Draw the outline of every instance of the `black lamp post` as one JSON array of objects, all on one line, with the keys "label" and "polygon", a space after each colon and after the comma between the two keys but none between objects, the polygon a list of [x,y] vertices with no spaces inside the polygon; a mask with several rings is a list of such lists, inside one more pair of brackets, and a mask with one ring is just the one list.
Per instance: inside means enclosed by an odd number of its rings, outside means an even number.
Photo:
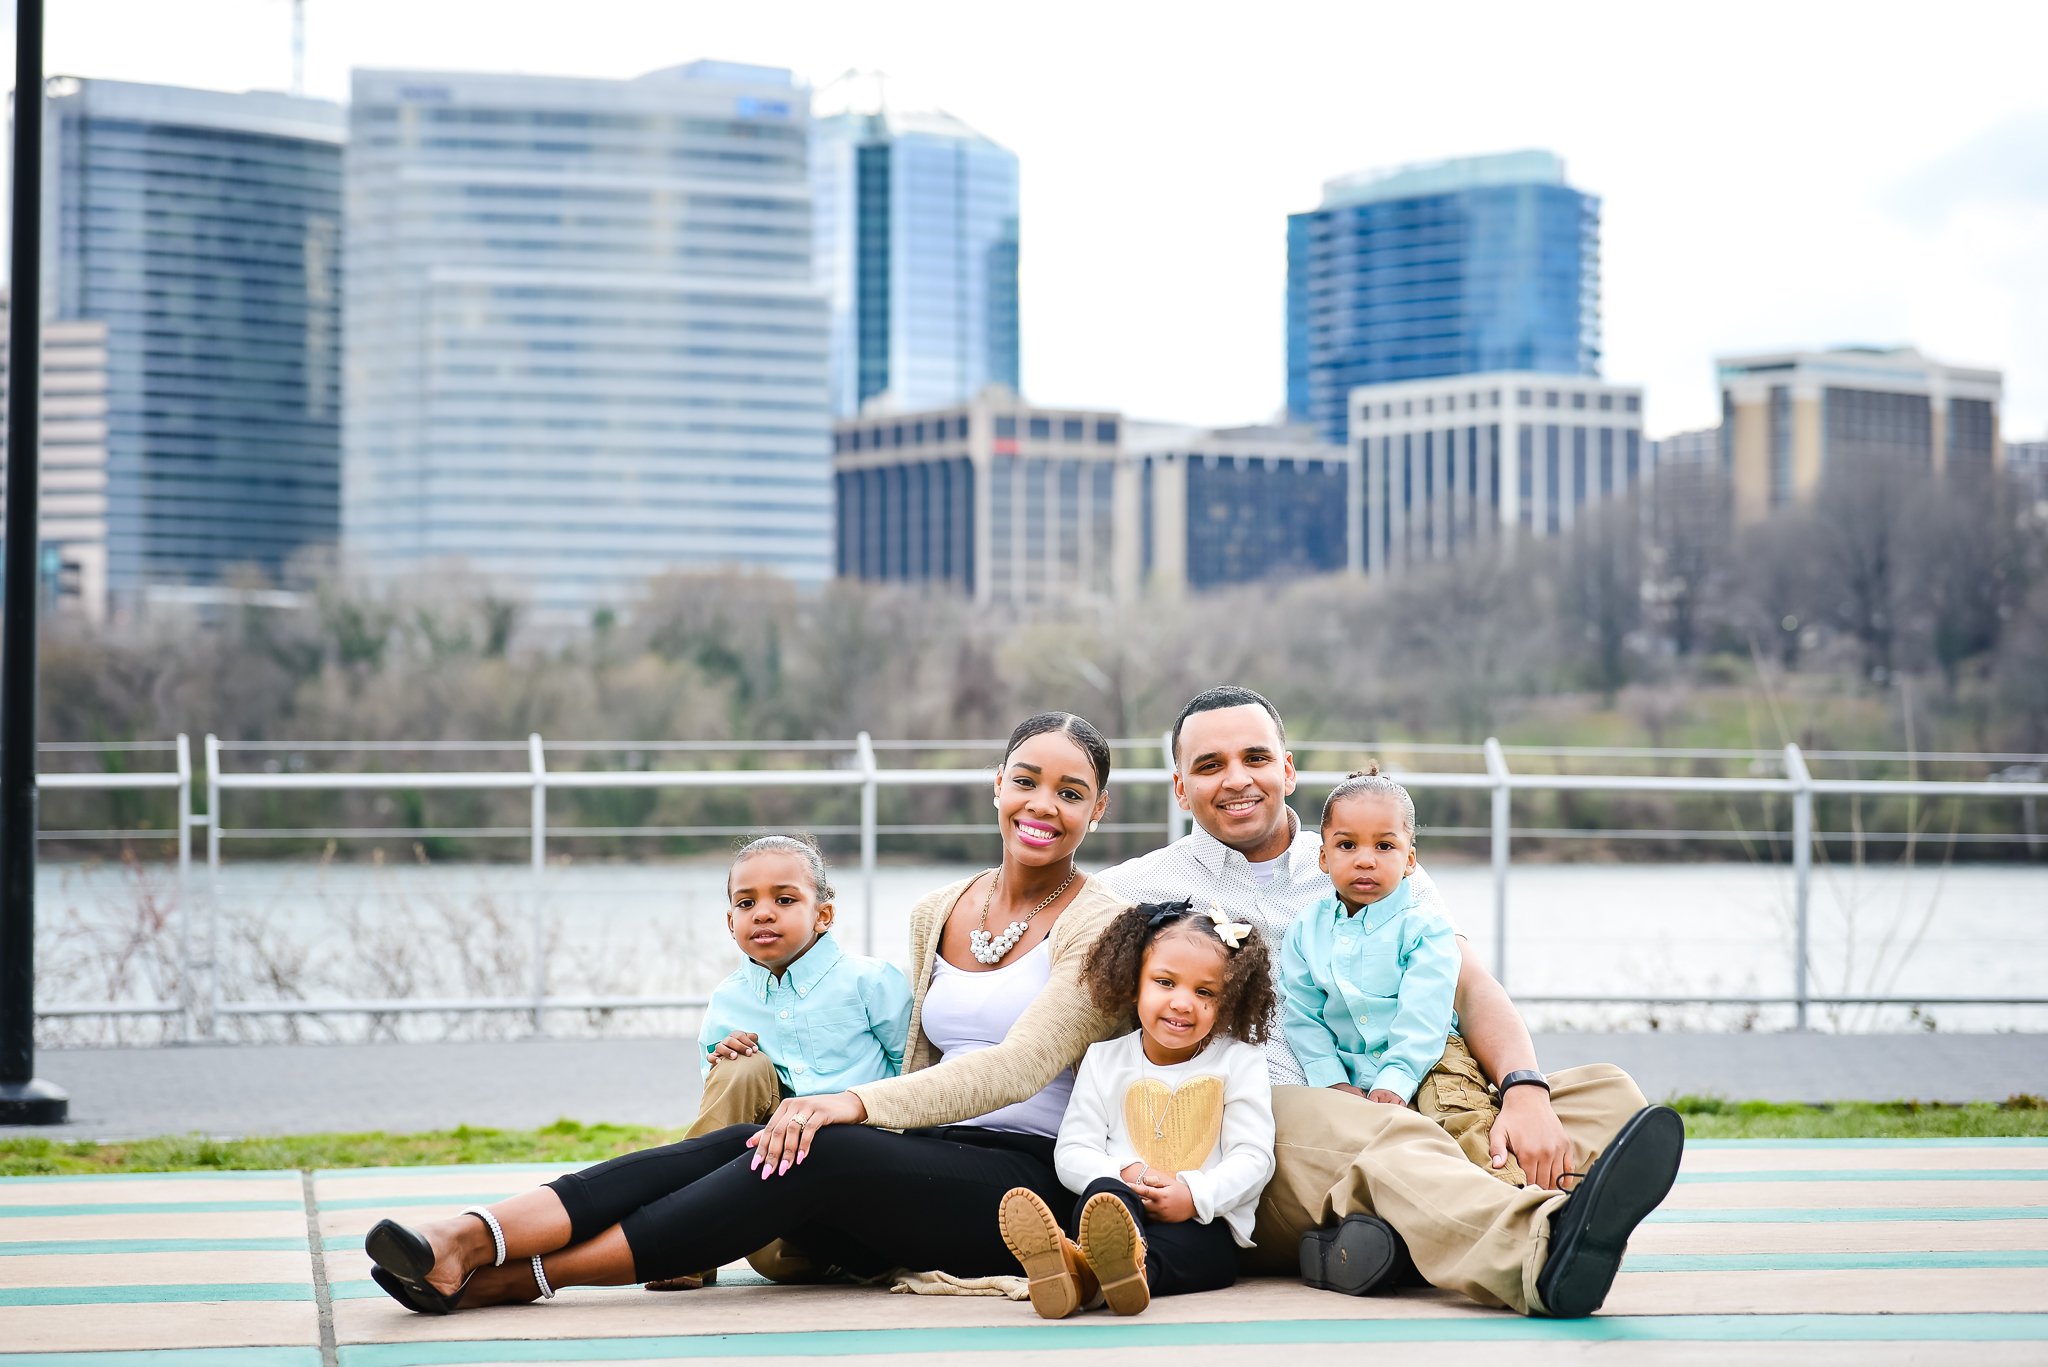
[{"label": "black lamp post", "polygon": [[39,532],[40,258],[43,77],[43,0],[16,0],[16,63],[12,158],[12,198],[6,466],[4,621],[0,621],[0,1124],[55,1124],[67,1119],[68,1097],[63,1090],[34,1076],[34,904],[37,819],[36,748],[37,609]]}]

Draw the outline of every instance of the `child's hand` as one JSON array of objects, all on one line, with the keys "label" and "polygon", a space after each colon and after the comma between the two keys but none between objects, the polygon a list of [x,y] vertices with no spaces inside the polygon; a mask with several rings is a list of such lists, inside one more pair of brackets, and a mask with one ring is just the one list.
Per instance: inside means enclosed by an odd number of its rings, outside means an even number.
[{"label": "child's hand", "polygon": [[1176,1223],[1191,1220],[1196,1213],[1192,1193],[1184,1179],[1147,1169],[1142,1182],[1135,1190],[1150,1220],[1166,1223]]},{"label": "child's hand", "polygon": [[1369,1100],[1374,1102],[1399,1106],[1406,1106],[1405,1100],[1397,1094],[1385,1089],[1376,1089],[1366,1094]]},{"label": "child's hand", "polygon": [[714,1063],[721,1060],[735,1060],[758,1052],[759,1036],[751,1032],[735,1031],[711,1049],[711,1057]]},{"label": "child's hand", "polygon": [[1368,1094],[1363,1089],[1348,1083],[1331,1084],[1331,1089],[1346,1093],[1363,1098]]}]

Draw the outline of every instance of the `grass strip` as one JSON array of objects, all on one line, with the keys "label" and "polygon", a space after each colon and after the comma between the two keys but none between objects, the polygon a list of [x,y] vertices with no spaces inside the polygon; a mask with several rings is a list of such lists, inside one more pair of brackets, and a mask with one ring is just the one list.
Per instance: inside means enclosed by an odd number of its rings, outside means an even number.
[{"label": "grass strip", "polygon": [[[465,1126],[454,1130],[404,1135],[377,1132],[218,1139],[189,1136],[102,1143],[31,1136],[0,1138],[0,1176],[396,1167],[500,1163],[583,1164],[680,1139],[681,1129],[582,1123],[565,1118],[538,1130],[505,1130]],[[1999,1103],[1945,1104],[1906,1102],[1806,1105],[1687,1096],[1671,1101],[1685,1118],[1689,1138],[1775,1139],[2048,1137],[2048,1099],[2022,1094]]]}]

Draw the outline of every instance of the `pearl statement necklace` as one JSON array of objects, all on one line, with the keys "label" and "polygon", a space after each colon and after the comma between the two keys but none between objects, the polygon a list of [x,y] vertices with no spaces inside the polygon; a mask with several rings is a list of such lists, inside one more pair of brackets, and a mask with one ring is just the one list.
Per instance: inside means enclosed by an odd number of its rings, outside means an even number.
[{"label": "pearl statement necklace", "polygon": [[980,915],[980,927],[970,932],[970,952],[981,964],[992,965],[999,963],[1023,936],[1032,920],[1064,892],[1077,875],[1078,869],[1071,869],[1066,879],[1021,921],[1013,920],[1000,935],[992,936],[988,929],[988,914],[996,890],[1000,883],[1001,871],[998,867],[982,905]]}]

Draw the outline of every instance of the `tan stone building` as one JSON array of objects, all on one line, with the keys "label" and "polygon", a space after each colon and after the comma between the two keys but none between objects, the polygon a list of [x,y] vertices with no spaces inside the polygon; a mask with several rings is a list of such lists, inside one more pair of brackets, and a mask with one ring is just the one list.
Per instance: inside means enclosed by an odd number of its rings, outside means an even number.
[{"label": "tan stone building", "polygon": [[[41,470],[39,516],[45,589],[60,612],[76,612],[95,622],[104,620],[108,611],[107,327],[98,321],[50,321],[43,328],[43,390],[41,408]],[[7,325],[6,297],[0,294],[0,474],[4,474]]]},{"label": "tan stone building", "polygon": [[1911,348],[1848,348],[1817,351],[1792,351],[1724,357],[1717,362],[1722,398],[1721,438],[1738,521],[1755,521],[1778,507],[1808,499],[1826,479],[1853,475],[1858,468],[1893,459],[1938,472],[1991,471],[2004,466],[2000,434],[2001,372],[1939,364]]}]

